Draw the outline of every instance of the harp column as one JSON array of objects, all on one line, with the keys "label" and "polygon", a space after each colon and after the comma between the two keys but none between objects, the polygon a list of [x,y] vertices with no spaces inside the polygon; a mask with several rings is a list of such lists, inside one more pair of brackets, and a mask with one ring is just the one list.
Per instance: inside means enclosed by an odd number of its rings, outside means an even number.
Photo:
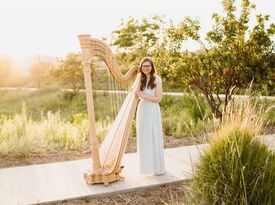
[{"label": "harp column", "polygon": [[92,153],[93,165],[92,172],[99,172],[102,170],[102,166],[100,162],[99,149],[99,145],[98,140],[96,136],[96,131],[95,120],[94,107],[92,90],[91,75],[91,69],[90,67],[91,63],[91,59],[93,55],[93,51],[91,47],[90,36],[91,35],[80,35],[78,36],[80,43],[82,52],[83,62],[83,70],[85,83],[86,97],[87,106],[88,112],[89,128],[91,143],[92,149]]}]

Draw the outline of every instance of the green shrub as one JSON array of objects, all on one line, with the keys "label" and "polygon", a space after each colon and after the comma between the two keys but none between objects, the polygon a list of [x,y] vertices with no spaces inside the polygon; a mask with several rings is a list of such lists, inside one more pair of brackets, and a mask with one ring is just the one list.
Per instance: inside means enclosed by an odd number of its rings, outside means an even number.
[{"label": "green shrub", "polygon": [[203,204],[228,204],[237,205],[256,204],[262,205],[267,204],[275,204],[275,157],[274,153],[258,140],[252,137],[248,132],[233,131],[230,135],[220,137],[211,143],[211,147],[201,157],[200,162],[196,168],[193,180],[193,184],[196,188],[197,196],[202,203]]},{"label": "green shrub", "polygon": [[224,113],[223,120],[220,125],[216,135],[211,138],[209,147],[201,156],[194,169],[192,188],[192,201],[198,202],[195,204],[205,204],[248,205],[252,204],[267,205],[271,205],[275,204],[275,156],[274,152],[261,142],[260,134],[264,125],[264,114],[263,110],[257,109],[257,100],[252,103],[252,99],[241,100],[231,103],[226,113]]}]

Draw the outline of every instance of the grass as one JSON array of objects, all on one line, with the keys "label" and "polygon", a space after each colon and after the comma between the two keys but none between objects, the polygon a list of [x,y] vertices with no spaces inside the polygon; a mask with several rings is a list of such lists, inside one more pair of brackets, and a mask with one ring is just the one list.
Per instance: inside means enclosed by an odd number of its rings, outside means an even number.
[{"label": "grass", "polygon": [[[51,88],[52,89],[43,89],[33,92],[21,90],[9,91],[0,91],[1,98],[0,99],[0,154],[10,154],[23,155],[29,153],[39,153],[57,149],[75,149],[88,146],[89,142],[88,131],[88,120],[85,93],[74,94]],[[164,96],[161,104],[163,128],[165,135],[173,136],[179,138],[192,134],[195,137],[203,133],[211,132],[215,126],[209,106],[202,97],[187,96],[180,97]],[[107,132],[110,125],[116,115],[117,109],[112,104],[118,96],[107,94],[94,94],[95,115],[97,126],[97,135],[100,142]],[[265,113],[267,119],[274,124],[274,108]],[[267,105],[271,105],[275,101],[264,101],[257,104],[263,104],[267,109]],[[136,131],[134,120],[131,132],[131,136],[135,136]],[[120,104],[122,101],[123,95],[121,97]],[[118,103],[117,107],[121,106]]]},{"label": "grass", "polygon": [[25,103],[26,108],[33,119],[39,119],[42,111],[46,113],[49,111],[56,112],[63,109],[67,107],[68,103],[64,98],[64,92],[56,89],[41,89],[35,92],[33,92],[24,90],[0,91],[0,115],[4,115],[11,116],[21,112],[22,104]]},{"label": "grass", "polygon": [[[60,114],[63,119],[72,122],[74,119],[74,115],[81,113],[83,114],[87,113],[86,100],[85,93],[79,93],[75,95],[71,92],[66,92],[59,89],[41,89],[34,92],[30,91],[20,90],[4,91],[0,91],[0,115],[12,116],[20,112],[22,108],[22,104],[24,103],[28,113],[35,120],[39,120],[42,112],[46,113],[49,111],[54,113],[60,110]],[[96,116],[96,120],[102,119],[107,117],[113,118],[113,106],[111,103],[116,99],[112,99],[112,96],[107,94],[94,94],[94,100]]]},{"label": "grass", "polygon": [[238,100],[232,101],[226,113],[223,114],[223,120],[215,134],[210,140],[210,146],[201,156],[198,162],[194,168],[194,172],[192,186],[190,193],[191,203],[200,204],[226,204],[231,205],[237,204],[242,205],[255,204],[268,205],[275,204],[275,153],[264,144],[259,136],[263,133],[263,128],[265,125],[265,120],[266,111],[263,106],[259,106],[258,99],[247,99],[245,100]]},{"label": "grass", "polygon": [[[90,145],[88,121],[87,119],[82,119],[82,116],[76,115],[73,122],[64,121],[59,112],[53,113],[49,111],[45,116],[42,112],[40,121],[34,121],[27,113],[25,106],[23,106],[21,112],[11,117],[5,117],[3,114],[0,120],[0,156],[10,155],[11,156],[21,156],[61,150],[72,150],[82,148],[86,148]],[[110,121],[106,120],[104,121],[99,121],[96,123],[97,129],[97,135],[100,143],[105,136],[110,126]]]},{"label": "grass", "polygon": [[28,116],[25,108],[23,106],[21,113],[16,114],[12,117],[6,118],[2,117],[1,121],[0,134],[0,155],[13,155],[20,156],[30,154],[43,152],[48,151],[54,151],[62,149],[75,149],[86,144],[88,138],[87,133],[87,127],[84,121],[80,124],[76,125],[63,121],[58,112],[54,114],[50,112],[48,112],[46,117],[42,116],[41,121],[37,122],[33,121],[30,116]]},{"label": "grass", "polygon": [[211,123],[213,118],[212,117],[211,111],[209,107],[204,98],[199,96],[195,96],[185,95],[186,96],[178,97],[168,96],[164,96],[161,104],[162,106],[163,130],[166,135],[171,135],[177,137],[181,137],[188,134],[195,136],[199,134],[207,132],[208,128],[212,127]]}]

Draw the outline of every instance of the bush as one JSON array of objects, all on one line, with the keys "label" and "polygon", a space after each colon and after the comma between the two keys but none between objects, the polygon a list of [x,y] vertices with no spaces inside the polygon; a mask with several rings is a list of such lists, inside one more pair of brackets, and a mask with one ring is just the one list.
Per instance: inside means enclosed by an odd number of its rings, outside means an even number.
[{"label": "bush", "polygon": [[246,205],[250,204],[269,205],[275,204],[275,156],[274,152],[261,142],[259,134],[261,134],[264,120],[264,113],[260,110],[255,110],[257,102],[252,103],[250,99],[234,103],[228,107],[228,112],[224,114],[223,121],[220,126],[216,136],[210,140],[210,146],[201,156],[194,169],[192,188],[192,201],[196,201],[199,204],[231,204]]},{"label": "bush", "polygon": [[195,174],[193,179],[196,190],[197,196],[203,204],[233,204],[231,205],[240,204],[275,204],[275,154],[258,140],[254,138],[248,133],[237,131],[230,133],[230,136],[223,136],[213,142],[210,149],[205,152],[195,170]]}]

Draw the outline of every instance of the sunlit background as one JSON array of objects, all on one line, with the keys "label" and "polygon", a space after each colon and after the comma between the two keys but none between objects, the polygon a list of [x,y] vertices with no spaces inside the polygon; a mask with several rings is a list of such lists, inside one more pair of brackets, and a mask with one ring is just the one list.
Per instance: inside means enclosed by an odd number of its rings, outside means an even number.
[{"label": "sunlit background", "polygon": [[[34,55],[37,57],[40,55],[58,57],[65,57],[68,52],[75,52],[79,51],[79,47],[77,35],[82,34],[90,34],[94,37],[100,38],[105,37],[109,38],[112,31],[118,28],[122,19],[126,20],[130,16],[137,18],[149,17],[155,15],[165,15],[168,19],[172,19],[176,23],[182,20],[185,16],[198,17],[202,26],[201,33],[204,34],[211,26],[211,14],[214,12],[221,12],[221,0],[213,0],[209,1],[201,0],[140,0],[136,1],[122,0],[111,1],[103,0],[26,0],[22,1],[18,0],[1,0],[0,7],[0,55],[7,55],[13,58],[15,63],[23,65],[23,61],[27,58]],[[275,13],[275,1],[271,0],[252,0],[257,6],[256,13],[271,14]],[[188,42],[185,47],[190,50],[194,50],[198,49],[198,45],[192,42]],[[274,22],[274,15],[273,15],[270,22]]]}]

